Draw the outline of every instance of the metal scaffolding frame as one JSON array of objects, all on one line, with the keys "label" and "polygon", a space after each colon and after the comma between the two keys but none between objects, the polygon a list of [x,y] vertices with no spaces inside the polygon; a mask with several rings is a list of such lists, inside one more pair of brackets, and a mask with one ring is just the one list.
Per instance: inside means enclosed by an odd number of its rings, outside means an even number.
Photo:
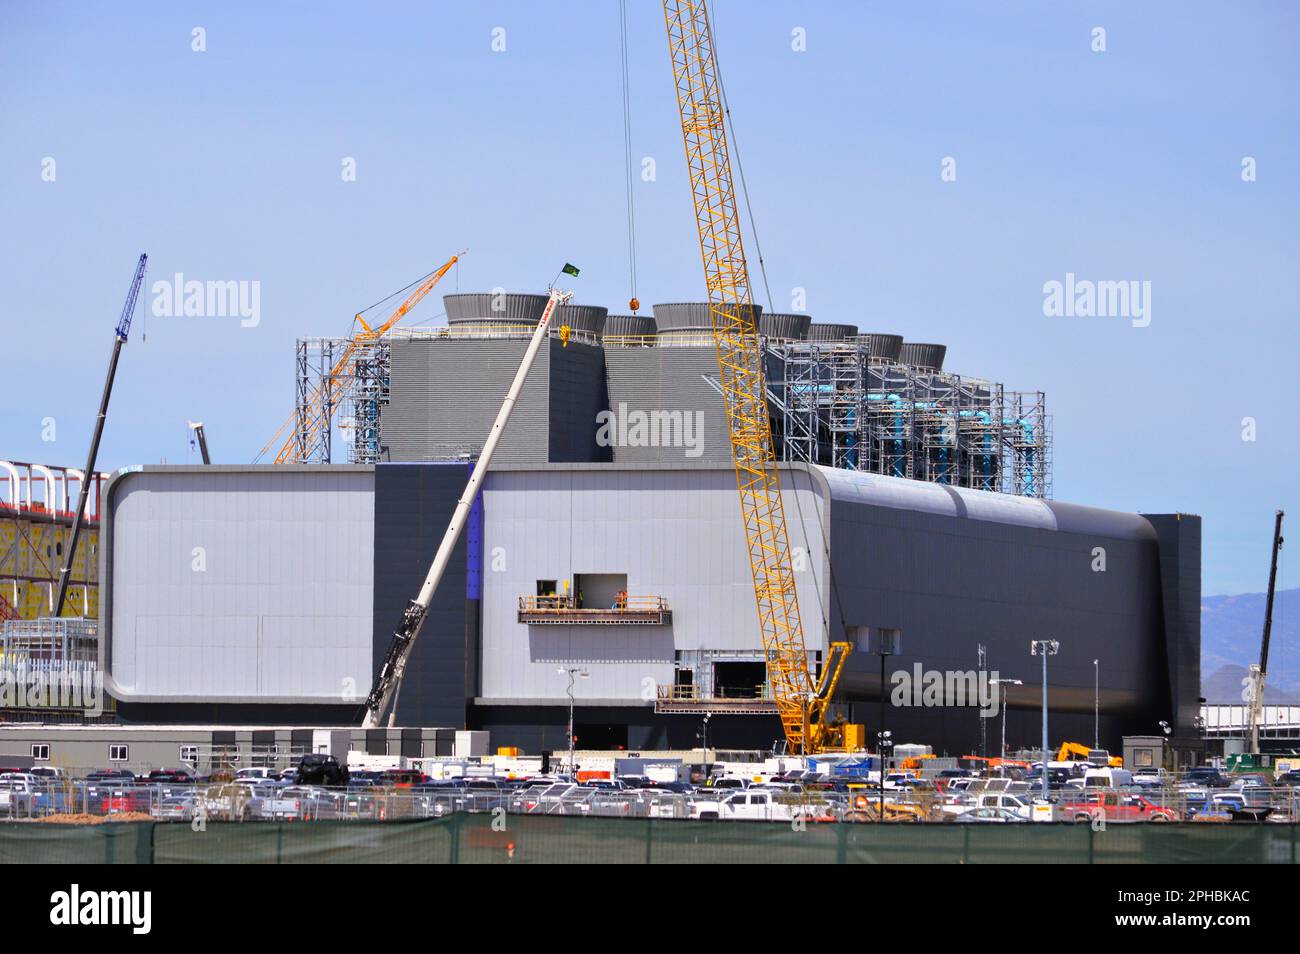
[{"label": "metal scaffolding frame", "polygon": [[770,386],[774,427],[782,459],[1044,499],[1051,496],[1051,425],[1043,392],[1008,392],[1002,384],[940,371],[919,368],[872,356],[866,337],[830,342],[768,340],[768,367],[781,371]]},{"label": "metal scaffolding frame", "polygon": [[[1052,497],[1052,427],[1043,391],[1008,391],[1000,383],[907,365],[873,355],[866,336],[837,341],[767,340],[764,360],[773,433],[780,459],[1031,497]],[[343,405],[339,426],[350,464],[374,464],[381,460],[382,417],[389,400],[390,338],[519,337],[527,326],[468,332],[457,328],[403,329],[373,342],[354,342],[354,358],[340,375],[331,374],[337,356],[346,352],[347,338],[308,338],[297,341],[296,463],[329,463],[332,449],[331,429],[317,419],[315,408]],[[466,457],[466,449],[448,447],[446,458]],[[325,399],[318,405],[312,402],[318,388]]]}]

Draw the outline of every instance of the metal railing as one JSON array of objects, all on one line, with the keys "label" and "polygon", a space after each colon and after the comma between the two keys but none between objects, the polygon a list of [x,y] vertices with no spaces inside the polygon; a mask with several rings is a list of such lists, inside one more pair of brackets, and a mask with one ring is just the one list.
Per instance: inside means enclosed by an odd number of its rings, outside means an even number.
[{"label": "metal railing", "polygon": [[660,596],[638,596],[620,595],[610,607],[592,606],[579,606],[576,595],[571,594],[564,595],[520,596],[518,602],[519,611],[531,613],[589,611],[640,613],[660,613],[670,610],[667,600]]}]

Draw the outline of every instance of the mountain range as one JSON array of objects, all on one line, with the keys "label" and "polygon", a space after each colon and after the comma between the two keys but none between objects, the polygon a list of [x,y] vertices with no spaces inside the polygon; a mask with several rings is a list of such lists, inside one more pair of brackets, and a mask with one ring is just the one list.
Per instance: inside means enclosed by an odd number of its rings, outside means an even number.
[{"label": "mountain range", "polygon": [[[1202,694],[1209,703],[1238,703],[1242,701],[1243,680],[1250,664],[1258,662],[1262,635],[1265,601],[1265,593],[1203,597],[1201,604],[1202,644]],[[1300,704],[1300,587],[1288,590],[1278,590],[1275,597],[1265,698],[1268,703]]]}]

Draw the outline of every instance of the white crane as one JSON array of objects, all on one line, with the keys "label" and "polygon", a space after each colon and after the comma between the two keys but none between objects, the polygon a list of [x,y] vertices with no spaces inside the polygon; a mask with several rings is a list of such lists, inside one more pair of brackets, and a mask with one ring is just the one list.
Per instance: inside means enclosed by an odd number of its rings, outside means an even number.
[{"label": "white crane", "polygon": [[[382,724],[385,712],[390,710],[388,724],[393,726],[396,717],[395,702],[411,652],[437,588],[468,517],[471,507],[490,465],[493,454],[504,431],[557,307],[569,301],[573,294],[552,287],[546,305],[464,491],[457,504],[447,529],[417,598],[409,603],[391,642],[385,661],[365,702],[364,728],[376,728]],[[566,264],[564,273],[577,274],[577,269]]]}]

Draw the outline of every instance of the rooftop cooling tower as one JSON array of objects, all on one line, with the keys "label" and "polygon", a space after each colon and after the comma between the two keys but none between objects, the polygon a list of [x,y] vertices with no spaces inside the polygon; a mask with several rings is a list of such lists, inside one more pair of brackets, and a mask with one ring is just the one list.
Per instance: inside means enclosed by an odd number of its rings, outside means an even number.
[{"label": "rooftop cooling tower", "polygon": [[812,322],[806,333],[806,339],[812,341],[839,341],[858,334],[858,328],[854,325]]},{"label": "rooftop cooling tower", "polygon": [[946,346],[941,344],[906,342],[901,346],[900,361],[904,364],[928,370],[942,370],[944,360],[946,352]]}]

